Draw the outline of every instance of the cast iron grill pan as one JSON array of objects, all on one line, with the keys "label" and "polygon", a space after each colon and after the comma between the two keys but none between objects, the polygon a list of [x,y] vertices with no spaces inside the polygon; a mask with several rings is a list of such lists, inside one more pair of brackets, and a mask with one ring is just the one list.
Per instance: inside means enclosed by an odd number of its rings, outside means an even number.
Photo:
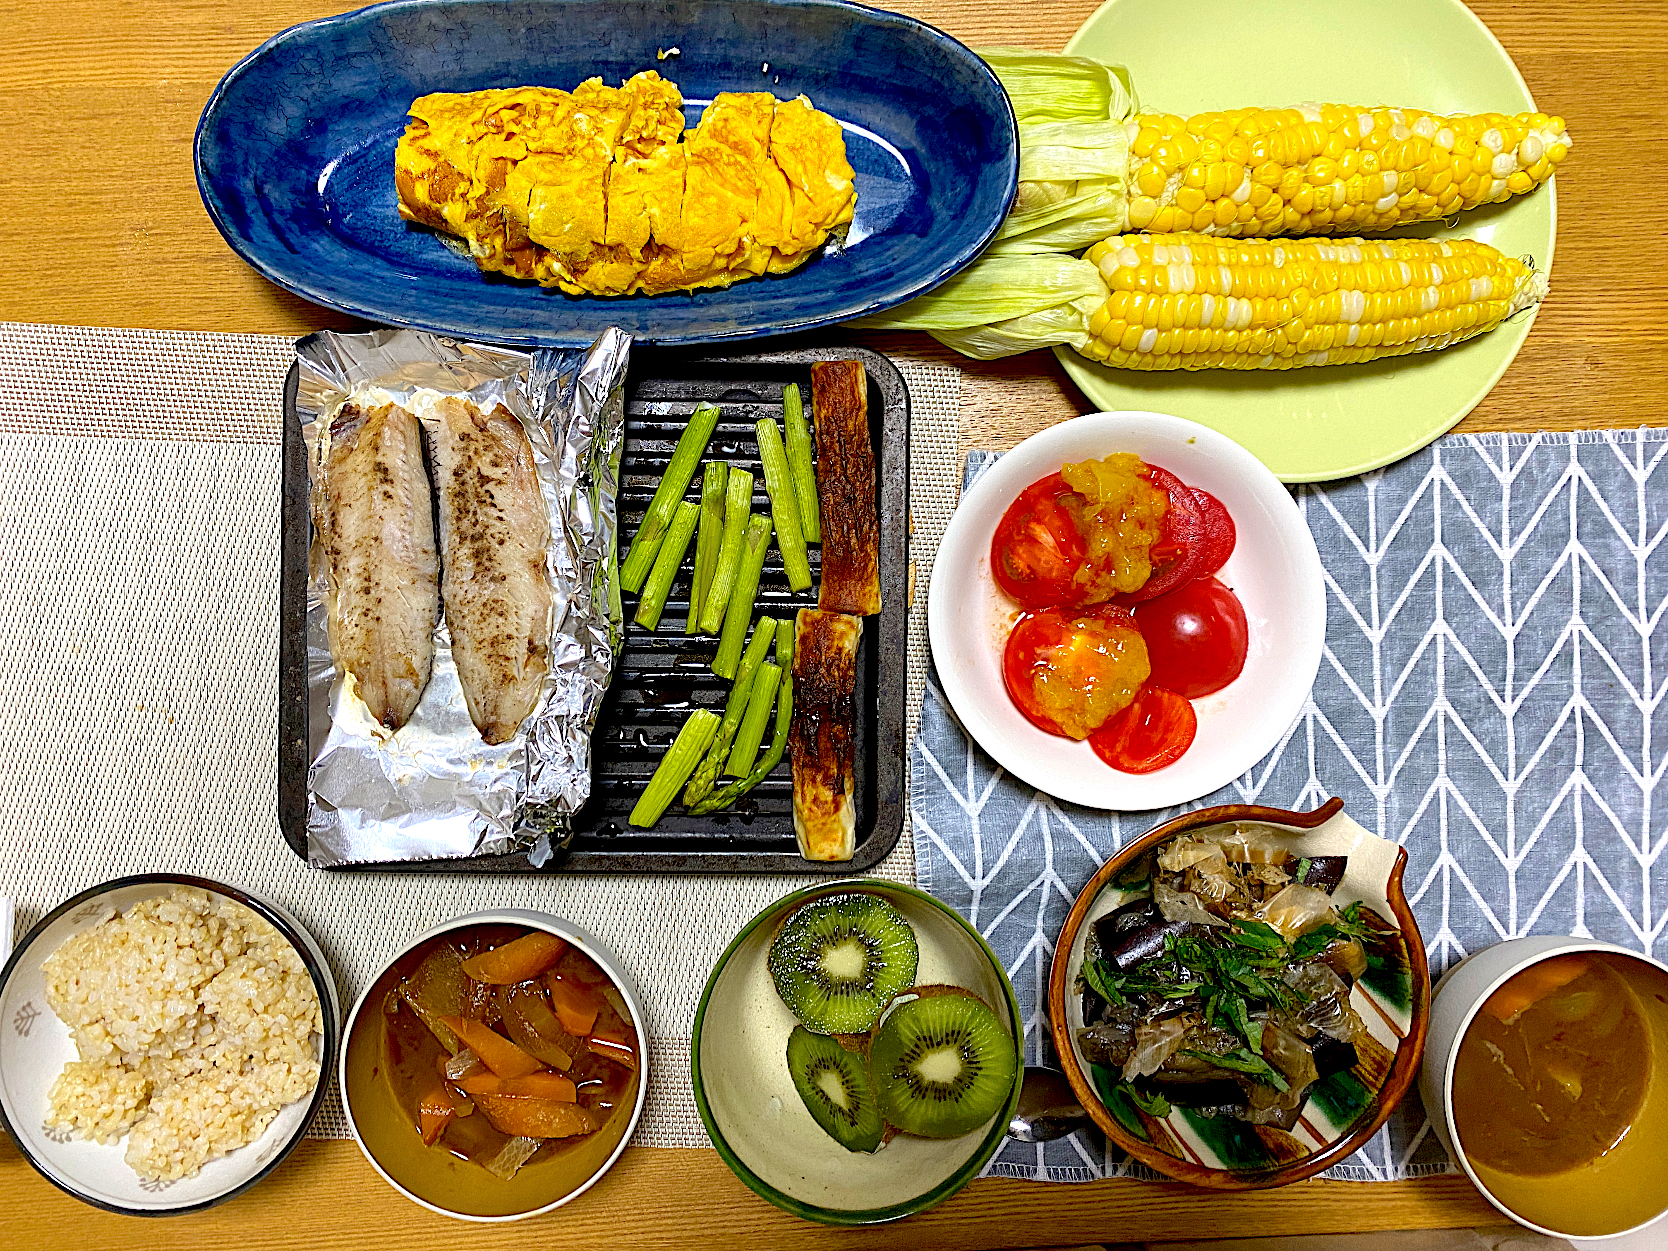
[{"label": "cast iron grill pan", "polygon": [[[353,866],[431,872],[538,872],[542,871],[847,873],[871,868],[891,851],[902,831],[908,574],[908,395],[902,377],[886,357],[860,348],[819,348],[718,358],[639,347],[627,382],[627,415],[618,506],[621,557],[633,537],[688,417],[700,402],[718,403],[723,413],[706,452],[755,474],[754,513],[769,514],[753,423],[765,415],[782,422],[782,388],[796,382],[810,408],[810,365],[817,360],[861,359],[868,377],[870,434],[877,452],[883,613],[866,619],[857,664],[857,847],[851,861],[816,865],[799,857],[793,829],[788,759],[730,810],[705,817],[687,816],[676,803],[651,831],[630,827],[626,816],[691,709],[705,707],[721,712],[730,684],[710,672],[717,638],[685,634],[692,546],[652,635],[632,622],[637,596],[624,595],[625,642],[593,736],[593,797],[575,817],[572,840],[545,866],[536,869],[524,855]],[[295,405],[298,372],[293,365],[285,395],[279,785],[279,821],[288,846],[305,859],[306,769],[310,757],[305,642],[305,589],[310,536],[305,457]],[[814,587],[797,595],[789,590],[774,537],[756,599],[755,615],[789,620],[801,607],[815,607],[821,548],[809,547]],[[697,471],[686,498],[698,499],[701,478]]]}]

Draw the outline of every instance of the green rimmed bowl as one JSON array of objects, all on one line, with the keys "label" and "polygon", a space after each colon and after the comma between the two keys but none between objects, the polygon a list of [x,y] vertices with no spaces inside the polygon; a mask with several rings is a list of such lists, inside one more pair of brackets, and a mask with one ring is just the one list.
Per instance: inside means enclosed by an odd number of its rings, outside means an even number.
[{"label": "green rimmed bowl", "polygon": [[[703,1123],[720,1156],[748,1187],[772,1203],[804,1219],[835,1225],[864,1225],[896,1220],[925,1210],[953,1195],[979,1172],[1001,1146],[1019,1098],[1024,1071],[1022,1022],[1017,1001],[1002,965],[977,931],[950,907],[916,888],[877,879],[857,878],[819,885],[787,895],[755,916],[727,947],[715,966],[697,1009],[691,1050],[694,1093]],[[917,984],[955,984],[981,995],[1010,1029],[1015,1051],[1015,1084],[1003,1108],[982,1127],[960,1138],[936,1140],[900,1135],[871,1156],[846,1151],[814,1122],[795,1089],[785,1059],[787,1041],[796,1021],[778,995],[767,966],[768,950],[782,922],[797,907],[821,897],[856,892],[875,894],[897,907],[914,928],[920,948]]]},{"label": "green rimmed bowl", "polygon": [[[1056,1051],[1071,1087],[1095,1124],[1127,1155],[1171,1178],[1216,1190],[1263,1189],[1300,1181],[1343,1161],[1375,1134],[1418,1077],[1430,1016],[1431,989],[1424,945],[1402,887],[1406,850],[1367,831],[1344,813],[1342,800],[1334,798],[1308,814],[1241,804],[1191,811],[1144,834],[1108,860],[1080,892],[1056,943],[1049,984],[1049,1016]],[[1349,863],[1333,896],[1341,905],[1360,900],[1380,935],[1381,966],[1369,970],[1352,987],[1351,1002],[1368,1028],[1369,1037],[1354,1041],[1360,1062],[1315,1084],[1291,1132],[1176,1107],[1161,1119],[1139,1109],[1118,1087],[1119,1072],[1088,1060],[1076,1038],[1083,1026],[1082,993],[1076,988],[1092,923],[1134,897],[1113,881],[1155,846],[1189,830],[1233,822],[1266,824],[1287,837],[1296,855],[1346,855]]]}]

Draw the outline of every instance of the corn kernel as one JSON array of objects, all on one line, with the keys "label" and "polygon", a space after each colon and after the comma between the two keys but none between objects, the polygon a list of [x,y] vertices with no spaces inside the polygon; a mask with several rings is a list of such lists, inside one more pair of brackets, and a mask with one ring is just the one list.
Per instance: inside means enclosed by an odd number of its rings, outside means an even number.
[{"label": "corn kernel", "polygon": [[1174,142],[1167,139],[1159,142],[1153,149],[1151,156],[1152,162],[1167,171],[1179,169],[1183,163],[1178,147]]}]

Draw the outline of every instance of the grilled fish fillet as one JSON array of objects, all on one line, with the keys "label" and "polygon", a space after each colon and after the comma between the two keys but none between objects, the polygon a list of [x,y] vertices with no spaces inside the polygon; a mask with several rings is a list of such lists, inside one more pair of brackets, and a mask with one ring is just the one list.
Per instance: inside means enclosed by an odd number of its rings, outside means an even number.
[{"label": "grilled fish fillet", "polygon": [[440,536],[443,565],[442,596],[452,641],[452,653],[471,718],[487,744],[499,744],[511,738],[536,705],[549,662],[548,642],[552,595],[546,571],[549,528],[527,434],[514,416],[500,406],[488,413],[457,397],[444,397],[427,416],[435,480],[440,502]]},{"label": "grilled fish fillet", "polygon": [[369,408],[344,403],[331,422],[321,498],[321,530],[325,538],[329,578],[329,631],[331,648],[339,668],[354,677],[357,694],[377,722],[396,731],[408,721],[430,679],[440,584],[429,482],[423,463],[419,422],[410,412],[391,403]]},{"label": "grilled fish fillet", "polygon": [[850,860],[855,848],[855,814],[856,656],[862,630],[862,619],[842,613],[803,609],[797,614],[793,670],[793,706],[790,733],[795,834],[802,857],[815,861]]}]

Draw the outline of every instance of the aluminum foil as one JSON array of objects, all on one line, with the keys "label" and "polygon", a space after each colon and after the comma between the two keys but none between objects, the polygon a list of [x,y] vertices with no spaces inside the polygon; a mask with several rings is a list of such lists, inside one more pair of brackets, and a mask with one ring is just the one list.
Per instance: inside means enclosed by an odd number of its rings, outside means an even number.
[{"label": "aluminum foil", "polygon": [[[306,443],[315,522],[308,574],[307,632],[311,762],[308,773],[308,860],[314,866],[454,858],[524,851],[541,865],[572,838],[571,817],[590,794],[590,737],[622,637],[617,565],[615,504],[624,421],[624,386],[630,335],[611,328],[589,350],[521,352],[411,331],[311,335],[298,344],[299,380],[297,407]],[[337,671],[327,639],[328,576],[317,524],[320,477],[332,415],[346,399],[400,403],[419,417],[442,395],[459,396],[486,410],[502,403],[526,429],[550,523],[547,571],[554,594],[548,641],[550,664],[537,707],[510,740],[487,746],[471,721],[460,687],[443,612],[436,624],[433,674],[411,719],[395,733],[377,725]]]}]

